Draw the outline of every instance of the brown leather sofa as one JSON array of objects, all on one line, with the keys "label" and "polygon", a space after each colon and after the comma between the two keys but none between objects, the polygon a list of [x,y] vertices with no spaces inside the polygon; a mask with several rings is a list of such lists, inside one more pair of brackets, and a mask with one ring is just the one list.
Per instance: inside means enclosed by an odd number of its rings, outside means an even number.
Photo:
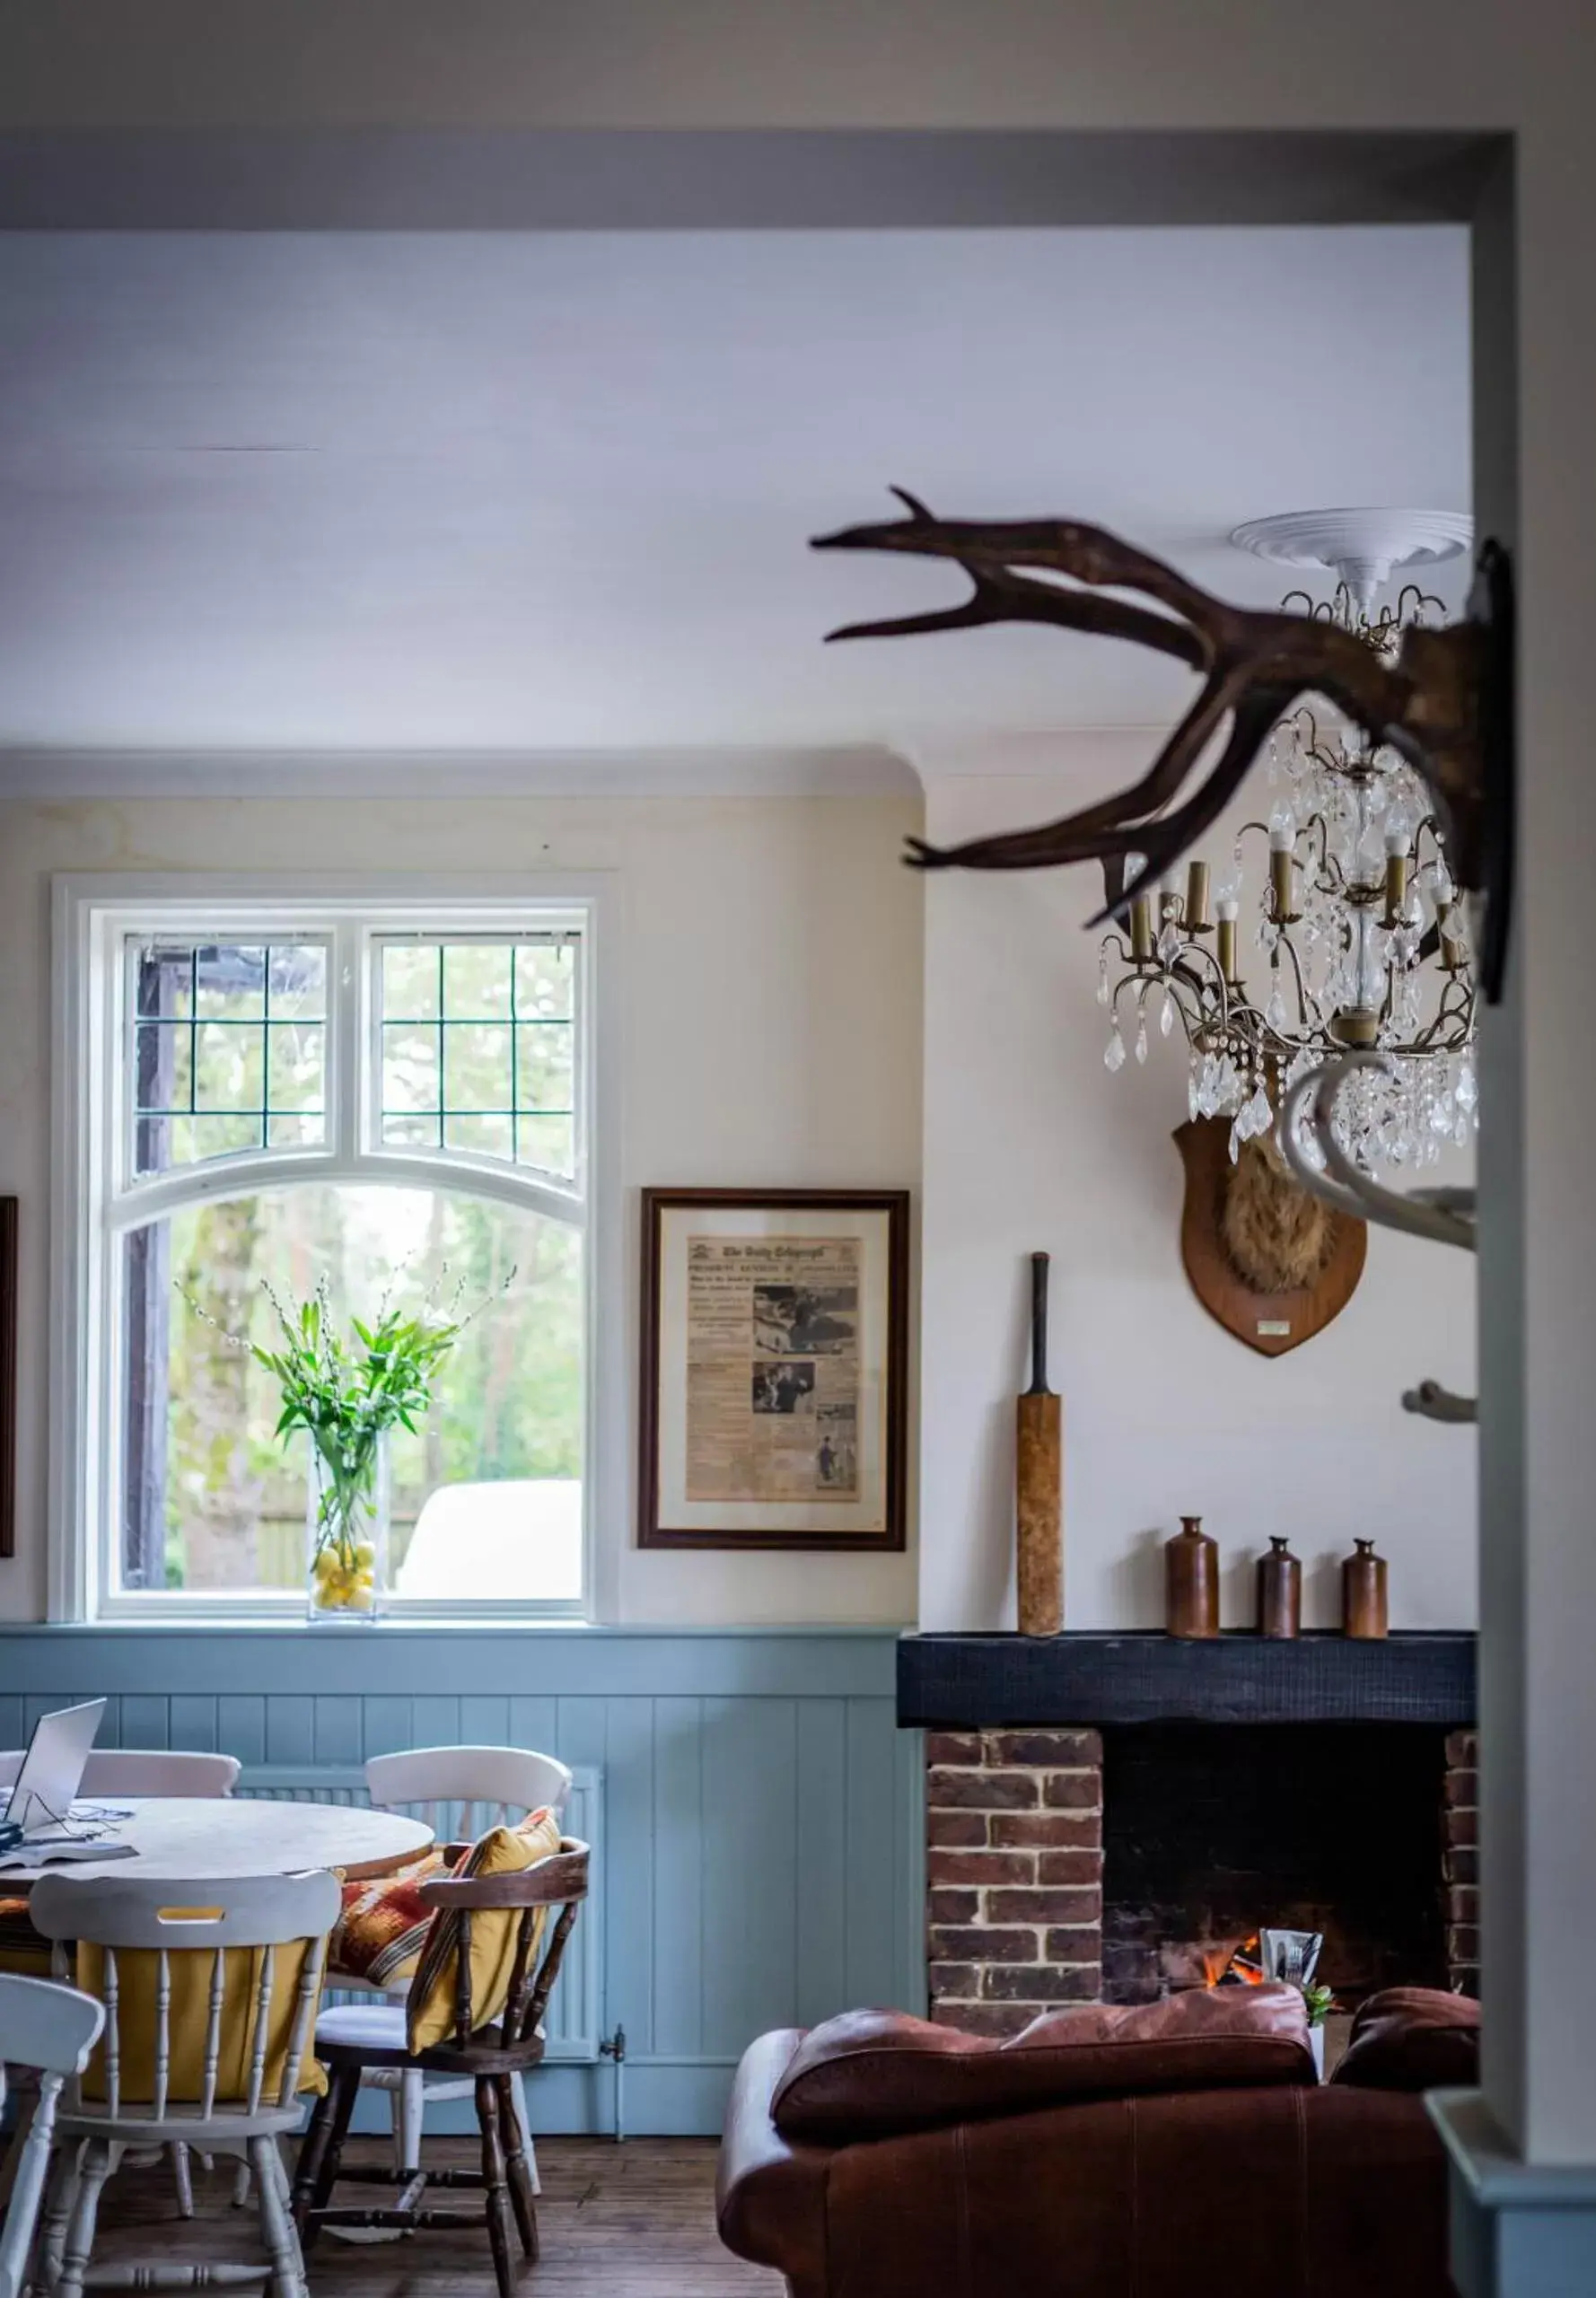
[{"label": "brown leather sofa", "polygon": [[736,2079],[721,2152],[718,2205],[722,2240],[738,2255],[780,2269],[794,2298],[1454,2298],[1446,2269],[1446,2180],[1443,2153],[1418,2095],[1425,2088],[1474,2081],[1478,2005],[1423,1990],[1393,1990],[1365,2004],[1333,2082],[1317,2083],[1301,1996],[1286,1987],[1195,1990],[1135,2011],[1094,2007],[1048,2015],[1002,2044],[896,2013],[852,2013],[811,2030],[767,2033],[746,2053]]}]

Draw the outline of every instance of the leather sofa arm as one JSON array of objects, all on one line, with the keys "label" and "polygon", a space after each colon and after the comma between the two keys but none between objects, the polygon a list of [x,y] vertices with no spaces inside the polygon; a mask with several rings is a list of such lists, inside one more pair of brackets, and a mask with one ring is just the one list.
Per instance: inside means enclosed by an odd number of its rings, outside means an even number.
[{"label": "leather sofa arm", "polygon": [[729,2101],[717,2167],[716,2211],[720,2238],[734,2254],[784,2272],[798,2298],[823,2291],[825,2272],[825,2192],[829,2151],[784,2139],[770,2115],[772,2097],[803,2039],[802,2030],[779,2030],[763,2035],[748,2048],[739,2066]]}]

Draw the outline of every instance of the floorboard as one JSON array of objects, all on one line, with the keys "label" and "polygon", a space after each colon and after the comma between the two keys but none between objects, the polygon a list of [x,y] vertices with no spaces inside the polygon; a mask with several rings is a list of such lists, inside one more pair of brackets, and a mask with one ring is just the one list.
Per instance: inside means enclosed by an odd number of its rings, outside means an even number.
[{"label": "floorboard", "polygon": [[[620,2146],[588,2137],[539,2140],[541,2259],[521,2276],[523,2298],[782,2298],[783,2277],[734,2259],[719,2245],[714,2217],[715,2144],[707,2139],[639,2139]],[[232,2170],[220,2163],[208,2178],[196,2166],[196,2219],[186,2225],[175,2217],[170,2177],[164,2168],[128,2168],[109,2186],[94,2253],[96,2264],[160,2258],[200,2259],[254,2257],[255,2215],[231,2209]],[[307,2262],[311,2298],[495,2298],[487,2234],[422,2233],[384,2244],[355,2246],[325,2232]],[[441,2166],[475,2167],[478,2149],[470,2140],[429,2140],[426,2158]],[[381,2162],[385,2149],[351,2142],[345,2160]],[[382,2197],[370,2187],[347,2188],[340,2199],[373,2204]],[[472,2207],[473,2197],[439,2197],[443,2206]]]}]

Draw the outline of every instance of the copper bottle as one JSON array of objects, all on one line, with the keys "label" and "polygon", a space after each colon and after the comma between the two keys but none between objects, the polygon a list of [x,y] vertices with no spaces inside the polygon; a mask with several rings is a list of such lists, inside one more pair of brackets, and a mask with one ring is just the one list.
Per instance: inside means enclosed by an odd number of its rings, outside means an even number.
[{"label": "copper bottle", "polygon": [[1302,1565],[1291,1553],[1286,1538],[1271,1536],[1269,1554],[1259,1559],[1257,1569],[1258,1633],[1266,1638],[1295,1638],[1301,1631]]},{"label": "copper bottle", "polygon": [[1171,1636],[1192,1639],[1214,1638],[1219,1635],[1219,1561],[1217,1542],[1202,1531],[1200,1517],[1188,1516],[1181,1518],[1181,1531],[1165,1542],[1166,1580],[1166,1627]]},{"label": "copper bottle", "polygon": [[1351,1638],[1379,1639],[1387,1636],[1389,1623],[1386,1562],[1376,1554],[1372,1539],[1357,1539],[1355,1554],[1343,1561],[1344,1632]]}]

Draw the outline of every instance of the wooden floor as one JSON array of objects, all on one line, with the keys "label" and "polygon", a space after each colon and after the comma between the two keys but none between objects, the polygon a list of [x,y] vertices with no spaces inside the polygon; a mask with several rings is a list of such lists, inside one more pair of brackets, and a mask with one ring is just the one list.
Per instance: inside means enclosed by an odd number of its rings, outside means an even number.
[{"label": "wooden floor", "polygon": [[[717,2241],[713,2208],[715,2146],[709,2139],[637,2139],[620,2146],[591,2138],[539,2140],[541,2259],[520,2277],[522,2298],[781,2298],[783,2278],[733,2258]],[[219,2164],[208,2179],[197,2172],[197,2219],[187,2224],[176,2218],[169,2178],[162,2169],[128,2169],[108,2187],[94,2251],[95,2263],[165,2257],[242,2259],[255,2256],[255,2213],[231,2210],[231,2172]],[[495,2298],[487,2232],[419,2234],[381,2245],[355,2246],[325,2232],[307,2262],[311,2298]],[[470,2141],[441,2139],[427,2142],[427,2160],[475,2168],[478,2150]],[[382,2161],[384,2150],[351,2141],[346,2161]],[[375,2189],[349,2188],[350,2200],[377,2201]],[[472,2197],[440,2197],[440,2206],[471,2206]]]}]

